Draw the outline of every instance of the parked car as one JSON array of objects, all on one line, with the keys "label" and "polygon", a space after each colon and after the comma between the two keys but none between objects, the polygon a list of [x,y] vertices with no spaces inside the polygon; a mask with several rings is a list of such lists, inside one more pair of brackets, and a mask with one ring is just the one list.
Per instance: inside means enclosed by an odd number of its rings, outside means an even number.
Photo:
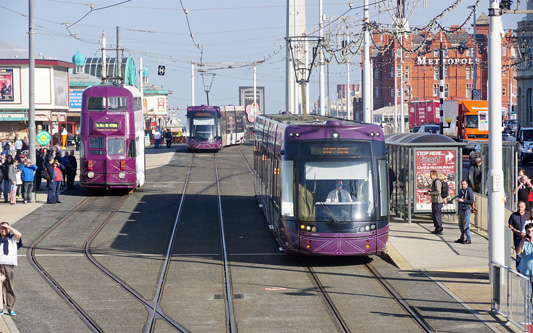
[{"label": "parked car", "polygon": [[439,132],[439,125],[431,124],[424,124],[426,125],[422,125],[418,131],[418,133],[433,133],[438,134]]},{"label": "parked car", "polygon": [[413,133],[418,133],[419,130],[421,126],[416,126],[412,128],[411,131]]},{"label": "parked car", "polygon": [[508,133],[513,134],[516,132],[517,126],[517,119],[506,120],[504,127],[504,131],[505,131]]}]

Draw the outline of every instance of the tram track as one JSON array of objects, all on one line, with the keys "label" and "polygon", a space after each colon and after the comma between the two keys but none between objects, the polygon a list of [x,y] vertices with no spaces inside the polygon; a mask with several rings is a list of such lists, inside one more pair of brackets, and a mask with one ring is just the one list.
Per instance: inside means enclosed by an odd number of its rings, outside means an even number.
[{"label": "tram track", "polygon": [[[174,223],[164,261],[159,277],[154,298],[151,300],[146,299],[127,283],[123,281],[110,270],[96,260],[91,251],[91,243],[126,201],[133,191],[123,196],[119,202],[115,204],[111,210],[93,231],[83,244],[83,254],[87,260],[95,266],[99,271],[103,273],[126,291],[144,306],[149,314],[148,319],[144,328],[144,332],[153,332],[155,327],[155,322],[158,318],[163,320],[174,329],[180,332],[188,332],[188,330],[164,313],[160,306],[161,299],[175,242],[175,237],[181,214],[189,177],[192,167],[194,159],[193,155],[184,184],[177,214]],[[37,259],[36,252],[40,243],[55,230],[71,218],[77,212],[88,205],[88,204],[94,197],[91,196],[86,198],[44,232],[30,245],[27,257],[32,267],[38,271],[41,275],[63,300],[73,308],[80,318],[92,331],[99,332],[105,331],[76,301],[46,269]]]}]

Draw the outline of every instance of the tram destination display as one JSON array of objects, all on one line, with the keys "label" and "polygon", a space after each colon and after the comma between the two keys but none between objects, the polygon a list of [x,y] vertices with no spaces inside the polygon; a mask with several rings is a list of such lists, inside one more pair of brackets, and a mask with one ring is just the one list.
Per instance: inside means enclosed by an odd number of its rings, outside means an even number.
[{"label": "tram destination display", "polygon": [[371,155],[371,147],[370,143],[366,142],[342,142],[336,143],[320,142],[318,143],[306,143],[302,144],[302,154],[307,155],[337,156],[342,155],[352,155],[367,156]]},{"label": "tram destination display", "polygon": [[107,130],[110,131],[114,131],[119,129],[119,124],[116,122],[96,122],[95,125],[95,129],[98,130],[103,131]]}]

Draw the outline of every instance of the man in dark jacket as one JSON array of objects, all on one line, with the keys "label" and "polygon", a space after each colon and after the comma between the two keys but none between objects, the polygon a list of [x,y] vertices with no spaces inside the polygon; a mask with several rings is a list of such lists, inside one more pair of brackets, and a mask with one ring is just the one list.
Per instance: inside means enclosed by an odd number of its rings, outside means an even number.
[{"label": "man in dark jacket", "polygon": [[71,150],[69,155],[67,158],[67,165],[66,169],[67,179],[67,186],[69,190],[75,189],[74,188],[74,180],[76,175],[77,169],[77,161],[75,156],[74,155],[74,150]]},{"label": "man in dark jacket", "polygon": [[453,199],[456,199],[459,204],[459,226],[461,233],[460,238],[455,241],[457,243],[467,244],[471,244],[470,227],[470,205],[474,205],[475,199],[474,194],[472,190],[468,185],[468,180],[462,180],[460,193],[456,195]]}]

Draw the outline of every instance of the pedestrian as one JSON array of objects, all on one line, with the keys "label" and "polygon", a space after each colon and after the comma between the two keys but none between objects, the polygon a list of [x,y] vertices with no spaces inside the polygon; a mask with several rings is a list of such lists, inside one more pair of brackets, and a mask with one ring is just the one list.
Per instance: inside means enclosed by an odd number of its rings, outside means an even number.
[{"label": "pedestrian", "polygon": [[517,199],[518,201],[522,201],[526,203],[526,210],[528,211],[532,208],[528,206],[529,199],[529,195],[531,191],[532,185],[528,177],[524,176],[524,177],[520,178],[520,184],[517,189],[518,189],[517,194]]},{"label": "pedestrian", "polygon": [[474,194],[471,188],[470,188],[467,180],[461,180],[461,189],[459,194],[455,196],[452,200],[456,199],[459,204],[459,228],[461,232],[460,238],[456,240],[455,243],[471,244],[470,225],[470,205],[474,204],[475,199]]},{"label": "pedestrian", "polygon": [[153,135],[155,147],[155,149],[159,149],[160,143],[161,134],[160,134],[159,130],[156,129],[156,131]]},{"label": "pedestrian", "polygon": [[25,155],[21,155],[21,159],[17,160],[18,163],[16,173],[16,198],[24,196],[23,195],[23,190],[22,183],[23,185],[22,178],[22,173],[19,168],[22,163],[25,159]]},{"label": "pedestrian", "polygon": [[2,165],[3,171],[3,186],[4,202],[7,203],[9,202],[9,193],[11,189],[11,183],[9,180],[9,171],[10,167],[13,162],[13,159],[11,155],[6,154],[5,160],[4,160]]},{"label": "pedestrian", "polygon": [[5,162],[5,154],[1,153],[3,154],[0,154],[0,194],[3,193],[4,172],[4,168],[3,166]]},{"label": "pedestrian", "polygon": [[54,177],[55,182],[54,201],[56,203],[62,203],[59,199],[59,195],[61,187],[61,185],[63,181],[63,172],[65,168],[64,167],[60,162],[60,160],[56,158],[54,161],[53,166],[55,174],[55,179]]},{"label": "pedestrian", "polygon": [[531,279],[533,276],[533,245],[532,241],[533,233],[533,223],[527,223],[524,228],[524,232],[521,236],[521,241],[517,249],[517,256],[521,257],[520,263],[517,265],[517,269],[521,274],[526,276]]},{"label": "pedestrian", "polygon": [[18,160],[13,160],[13,163],[9,166],[8,173],[8,179],[10,183],[10,193],[9,191],[10,203],[11,205],[15,205],[16,203],[17,178],[18,166]]},{"label": "pedestrian", "polygon": [[171,148],[172,134],[172,132],[167,129],[167,131],[166,131],[164,136],[165,138],[167,148]]},{"label": "pedestrian", "polygon": [[67,187],[70,191],[74,189],[74,182],[77,171],[77,162],[76,158],[74,154],[74,150],[72,150],[71,149],[69,157],[68,155],[66,174],[67,174]]},{"label": "pedestrian", "polygon": [[23,143],[21,139],[17,135],[15,139],[14,145],[15,145],[16,154],[21,154],[23,146]]},{"label": "pedestrian", "polygon": [[[13,316],[16,315],[14,309],[16,301],[16,297],[14,289],[14,266],[17,266],[17,251],[22,245],[21,232],[10,226],[9,223],[4,221],[0,223],[0,248],[1,246],[0,255],[0,274],[5,275],[4,287],[5,305],[6,313]],[[0,310],[0,314],[4,313]]]},{"label": "pedestrian", "polygon": [[442,216],[443,199],[441,195],[442,187],[442,181],[438,178],[438,174],[436,170],[430,170],[430,178],[432,179],[431,190],[424,193],[426,195],[431,195],[432,211],[432,216],[433,222],[435,229],[431,232],[434,234],[443,235]]},{"label": "pedestrian", "polygon": [[48,180],[47,185],[48,191],[47,200],[46,204],[55,204],[55,188],[56,184],[55,179],[56,177],[54,167],[54,160],[52,156],[48,156],[47,163],[45,167],[45,169],[46,169],[50,179],[46,179]]},{"label": "pedestrian", "polygon": [[32,195],[34,182],[34,175],[38,168],[37,166],[33,164],[28,157],[23,164],[19,168],[22,173],[21,177],[22,179],[24,191],[23,190],[24,196],[23,200],[24,204],[29,203],[33,203],[31,199],[32,199]]},{"label": "pedestrian", "polygon": [[481,193],[482,171],[482,161],[481,157],[477,157],[474,161],[474,164],[470,166],[470,167],[468,171],[468,180],[472,186],[472,190],[477,193]]},{"label": "pedestrian", "polygon": [[[522,235],[526,222],[530,217],[530,213],[526,209],[526,203],[520,200],[517,205],[517,211],[511,214],[508,221],[508,227],[512,230],[513,234],[513,244],[516,252],[522,239]],[[520,258],[517,254],[516,262],[517,268],[520,261]]]},{"label": "pedestrian", "polygon": [[67,178],[66,171],[68,167],[68,162],[69,152],[65,150],[64,154],[63,158],[62,156],[60,162],[64,167],[62,170],[63,182],[62,180],[61,188],[63,188],[65,186]]}]

